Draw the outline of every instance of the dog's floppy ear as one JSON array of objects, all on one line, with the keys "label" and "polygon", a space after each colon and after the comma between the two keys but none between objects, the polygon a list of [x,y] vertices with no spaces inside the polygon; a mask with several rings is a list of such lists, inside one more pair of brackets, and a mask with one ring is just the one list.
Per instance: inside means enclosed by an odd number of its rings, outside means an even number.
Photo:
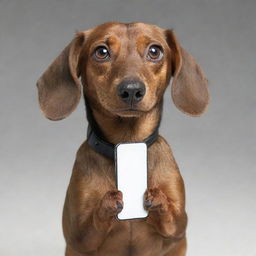
[{"label": "dog's floppy ear", "polygon": [[71,42],[52,63],[39,79],[37,82],[38,91],[39,95],[39,103],[42,110],[46,117],[52,120],[59,120],[64,118],[68,116],[76,107],[79,101],[81,94],[81,88],[79,80],[79,75],[78,64],[81,51],[82,47],[85,42],[85,35],[83,32],[79,32]]},{"label": "dog's floppy ear", "polygon": [[166,33],[167,42],[171,50],[172,60],[173,75],[172,88],[172,95],[173,101],[177,108],[182,111],[193,116],[198,116],[202,114],[205,110],[209,102],[209,95],[207,86],[208,82],[204,75],[202,70],[191,55],[182,48],[179,44],[172,30],[167,30]]}]

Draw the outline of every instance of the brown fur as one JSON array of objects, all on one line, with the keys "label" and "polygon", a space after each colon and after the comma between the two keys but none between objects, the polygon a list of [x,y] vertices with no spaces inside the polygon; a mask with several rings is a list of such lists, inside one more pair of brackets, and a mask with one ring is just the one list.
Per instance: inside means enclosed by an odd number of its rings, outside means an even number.
[{"label": "brown fur", "polygon": [[[56,120],[64,118],[72,112],[78,103],[81,92],[79,77],[81,77],[84,95],[92,110],[95,119],[108,141],[113,143],[141,141],[150,135],[160,122],[163,98],[164,92],[173,76],[172,95],[174,103],[181,111],[194,116],[200,115],[205,109],[209,100],[206,80],[200,68],[190,54],[181,48],[172,30],[164,30],[156,26],[142,23],[123,24],[119,23],[106,23],[90,30],[79,33],[50,66],[38,81],[39,98],[41,109],[49,119]],[[152,199],[152,205],[148,210],[150,215],[145,219],[118,221],[115,217],[118,212],[116,201],[122,202],[122,193],[116,190],[114,161],[96,153],[85,141],[78,151],[66,197],[63,214],[63,230],[67,245],[66,256],[85,256],[89,255],[106,256],[132,255],[141,256],[184,256],[186,251],[186,241],[185,232],[187,221],[185,210],[185,195],[183,181],[169,146],[160,135],[157,140],[148,150],[148,189],[145,193],[145,200]],[[146,85],[146,93],[143,99],[138,105],[135,111],[130,111],[117,95],[117,86],[124,78],[139,78]],[[156,44],[162,46],[164,57],[158,62],[150,62],[145,57],[149,44]],[[94,60],[93,53],[96,47],[103,44],[107,45],[111,53],[111,59],[102,63]]]}]

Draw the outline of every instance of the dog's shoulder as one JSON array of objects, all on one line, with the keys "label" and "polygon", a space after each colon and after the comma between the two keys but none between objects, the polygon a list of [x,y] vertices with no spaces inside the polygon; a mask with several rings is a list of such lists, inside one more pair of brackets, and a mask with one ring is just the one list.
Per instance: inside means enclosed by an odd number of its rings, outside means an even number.
[{"label": "dog's shoulder", "polygon": [[76,155],[76,158],[73,171],[78,170],[84,174],[86,175],[90,175],[92,174],[97,175],[102,175],[102,169],[106,170],[110,170],[107,172],[112,173],[114,170],[114,163],[112,159],[107,158],[102,155],[98,153],[85,141],[79,148]]},{"label": "dog's shoulder", "polygon": [[163,136],[159,135],[157,139],[153,145],[149,147],[148,153],[153,156],[154,154],[157,158],[162,157],[173,157],[173,154],[170,146],[167,141]]}]

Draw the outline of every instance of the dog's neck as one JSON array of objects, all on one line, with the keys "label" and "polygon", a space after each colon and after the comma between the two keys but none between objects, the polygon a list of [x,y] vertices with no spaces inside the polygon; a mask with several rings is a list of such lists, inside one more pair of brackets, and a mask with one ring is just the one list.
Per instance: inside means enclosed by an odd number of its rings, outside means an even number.
[{"label": "dog's neck", "polygon": [[108,115],[102,111],[98,109],[92,108],[91,114],[92,112],[93,117],[104,136],[107,141],[111,143],[116,144],[122,142],[140,142],[144,140],[152,134],[158,127],[160,122],[162,109],[162,101],[160,104],[156,105],[153,109],[148,112],[144,113],[137,117],[123,117]]}]

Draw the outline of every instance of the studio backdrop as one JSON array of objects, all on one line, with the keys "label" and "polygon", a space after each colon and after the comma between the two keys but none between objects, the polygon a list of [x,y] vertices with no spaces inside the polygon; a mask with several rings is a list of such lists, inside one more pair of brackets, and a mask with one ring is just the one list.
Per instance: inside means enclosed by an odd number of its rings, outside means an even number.
[{"label": "studio backdrop", "polygon": [[122,1],[118,0],[97,1],[77,0],[70,1],[48,0],[43,1],[17,0],[0,0],[0,109],[1,117],[0,134],[1,138],[0,155],[0,255],[7,256],[21,255],[32,256],[64,256],[64,243],[61,224],[62,211],[65,195],[77,149],[85,139],[87,125],[83,100],[74,113],[63,121],[53,122],[45,118],[39,108],[37,95],[36,82],[41,74],[73,37],[76,31],[86,30],[108,21],[131,22],[140,21],[157,25],[161,27],[174,29],[183,47],[191,53],[202,67],[208,78],[211,101],[207,111],[202,117],[194,118],[185,115],[176,109],[171,99],[170,88],[167,89],[164,100],[164,110],[160,132],[169,142],[185,182],[186,192],[186,207],[189,219],[188,228],[188,256],[212,256],[256,256],[256,217],[256,170],[255,166],[256,146],[256,71],[256,2],[252,0],[212,0],[161,0],[157,1],[141,0]]}]

